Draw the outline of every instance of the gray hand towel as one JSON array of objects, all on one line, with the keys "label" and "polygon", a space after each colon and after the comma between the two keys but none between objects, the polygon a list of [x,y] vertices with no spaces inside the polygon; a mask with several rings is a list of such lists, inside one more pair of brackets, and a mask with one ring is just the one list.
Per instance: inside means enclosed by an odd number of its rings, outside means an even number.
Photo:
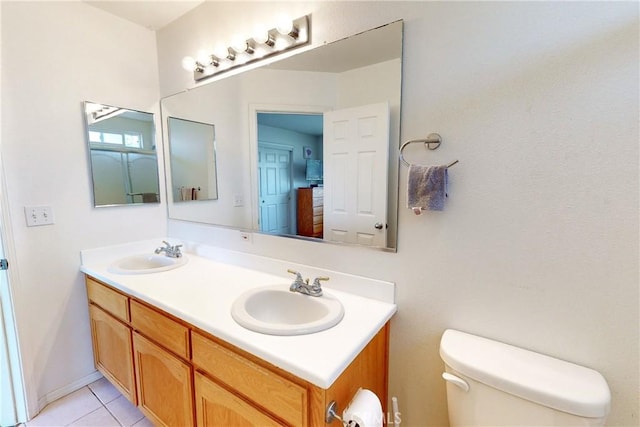
[{"label": "gray hand towel", "polygon": [[408,208],[413,209],[416,214],[420,214],[420,210],[435,210],[440,211],[444,209],[444,202],[447,195],[447,166],[424,166],[411,164],[409,168],[408,179]]}]

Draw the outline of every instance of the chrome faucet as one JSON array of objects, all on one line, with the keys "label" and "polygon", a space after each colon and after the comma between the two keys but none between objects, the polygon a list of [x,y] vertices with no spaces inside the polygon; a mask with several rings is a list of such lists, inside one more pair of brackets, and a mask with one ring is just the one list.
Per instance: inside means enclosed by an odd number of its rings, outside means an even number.
[{"label": "chrome faucet", "polygon": [[178,258],[182,257],[182,254],[180,248],[184,245],[177,245],[173,246],[168,243],[169,242],[164,241],[162,242],[166,245],[163,247],[159,247],[155,250],[155,254],[159,254],[164,251],[166,256],[172,258]]},{"label": "chrome faucet", "polygon": [[294,281],[290,287],[290,291],[294,292],[298,292],[307,295],[317,297],[322,296],[323,293],[320,281],[327,281],[330,279],[327,277],[318,277],[314,279],[313,283],[309,286],[309,278],[303,280],[302,276],[299,272],[289,269],[288,272],[296,276]]}]

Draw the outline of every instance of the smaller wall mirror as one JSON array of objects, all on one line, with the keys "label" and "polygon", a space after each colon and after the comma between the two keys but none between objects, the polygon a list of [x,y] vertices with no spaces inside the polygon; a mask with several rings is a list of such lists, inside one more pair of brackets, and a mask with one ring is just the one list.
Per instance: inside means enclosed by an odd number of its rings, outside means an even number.
[{"label": "smaller wall mirror", "polygon": [[89,149],[93,185],[94,207],[151,203],[160,203],[158,168],[153,114],[124,108],[84,101],[84,112],[87,141]]},{"label": "smaller wall mirror", "polygon": [[173,203],[218,199],[215,142],[215,125],[172,117],[168,117],[168,131],[171,167],[168,182],[170,186]]}]

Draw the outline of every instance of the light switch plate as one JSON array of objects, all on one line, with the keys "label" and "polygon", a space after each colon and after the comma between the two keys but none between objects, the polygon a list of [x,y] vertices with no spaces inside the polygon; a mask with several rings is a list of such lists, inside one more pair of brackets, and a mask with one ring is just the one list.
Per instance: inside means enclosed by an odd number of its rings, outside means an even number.
[{"label": "light switch plate", "polygon": [[25,206],[24,209],[26,222],[28,227],[38,226],[45,225],[50,225],[54,223],[53,211],[51,206]]}]

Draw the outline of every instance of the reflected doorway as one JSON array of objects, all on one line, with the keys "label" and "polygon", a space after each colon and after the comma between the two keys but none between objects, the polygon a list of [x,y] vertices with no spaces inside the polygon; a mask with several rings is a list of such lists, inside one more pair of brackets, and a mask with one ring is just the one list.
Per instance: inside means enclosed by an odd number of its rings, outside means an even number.
[{"label": "reflected doorway", "polygon": [[298,189],[322,186],[321,168],[323,151],[323,114],[312,114],[272,112],[257,112],[258,171],[259,183],[258,196],[259,231],[275,234],[299,234],[298,219]]}]

